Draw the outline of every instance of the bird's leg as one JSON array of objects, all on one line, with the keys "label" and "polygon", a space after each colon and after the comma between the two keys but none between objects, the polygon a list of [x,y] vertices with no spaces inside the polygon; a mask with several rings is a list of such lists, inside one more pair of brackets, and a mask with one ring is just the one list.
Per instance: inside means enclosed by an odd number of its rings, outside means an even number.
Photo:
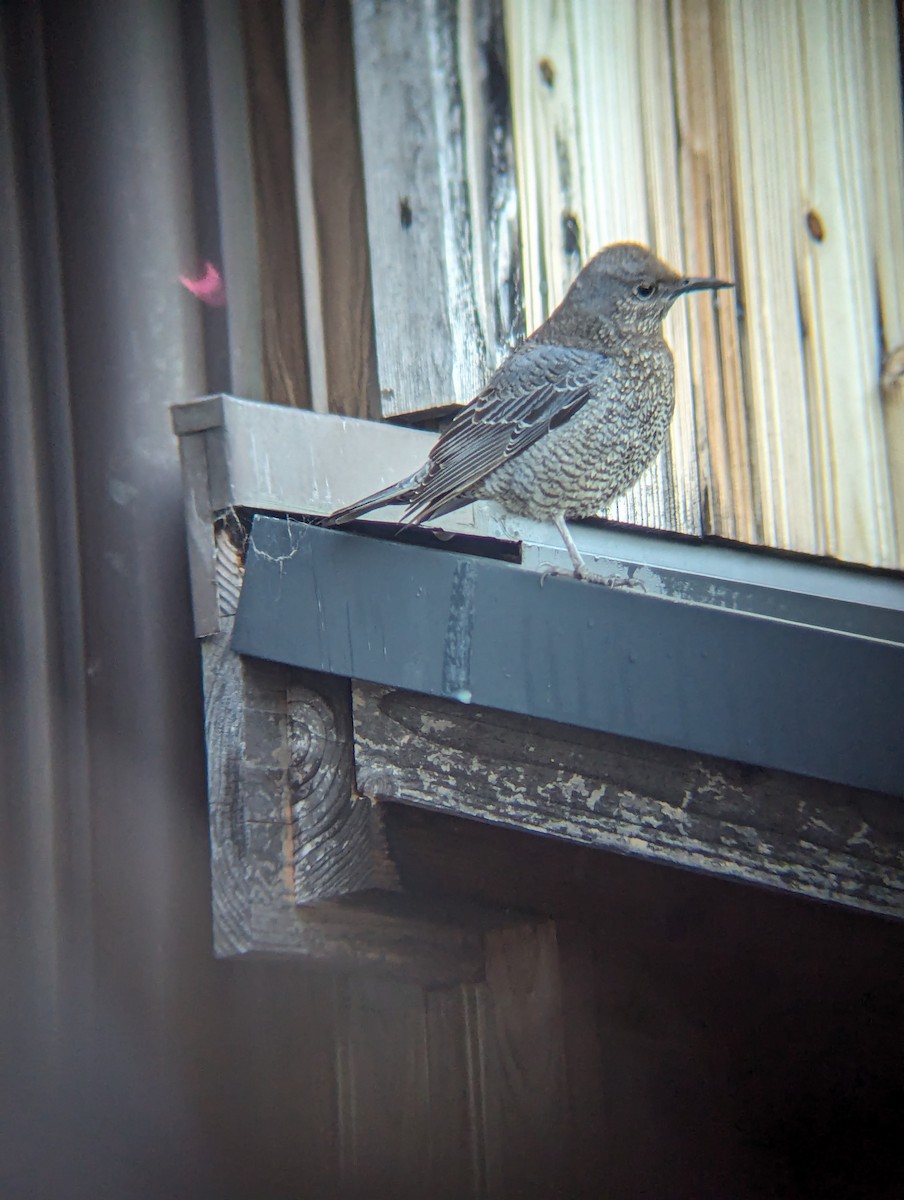
[{"label": "bird's leg", "polygon": [[569,531],[564,515],[559,513],[554,519],[554,523],[566,547],[574,569],[575,576],[584,579],[587,567]]},{"label": "bird's leg", "polygon": [[541,574],[541,586],[547,575],[558,574],[567,575],[571,574],[578,579],[611,587],[627,587],[644,589],[641,581],[617,576],[604,576],[589,569],[572,538],[563,513],[554,517],[554,523],[565,545],[572,563],[573,571],[569,572],[553,566],[546,567]]}]

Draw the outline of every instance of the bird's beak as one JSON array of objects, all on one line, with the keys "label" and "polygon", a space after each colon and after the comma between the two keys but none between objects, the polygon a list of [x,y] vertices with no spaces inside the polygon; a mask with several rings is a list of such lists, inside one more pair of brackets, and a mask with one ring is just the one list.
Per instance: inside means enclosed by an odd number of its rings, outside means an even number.
[{"label": "bird's beak", "polygon": [[676,286],[676,294],[680,295],[699,290],[716,290],[735,286],[733,282],[725,281],[710,277],[692,277],[681,280]]}]

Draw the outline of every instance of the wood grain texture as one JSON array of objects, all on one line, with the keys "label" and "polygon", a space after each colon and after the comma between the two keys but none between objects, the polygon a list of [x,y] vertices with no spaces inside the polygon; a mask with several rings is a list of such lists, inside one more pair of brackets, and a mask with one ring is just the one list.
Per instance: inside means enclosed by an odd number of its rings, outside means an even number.
[{"label": "wood grain texture", "polygon": [[417,4],[355,0],[353,7],[355,62],[360,115],[382,416],[408,416],[467,402],[483,385],[521,327],[517,296],[518,242],[500,28],[492,0],[425,1]]},{"label": "wood grain texture", "polygon": [[891,479],[899,552],[904,560],[904,342],[888,356],[883,370],[882,381],[882,391],[886,436],[888,444]]},{"label": "wood grain texture", "polygon": [[751,465],[760,504],[764,541],[769,545],[807,549],[821,554],[825,549],[824,526],[814,508],[814,451],[809,432],[806,370],[801,354],[801,331],[794,316],[798,287],[794,248],[804,235],[797,191],[798,130],[791,114],[803,112],[804,85],[797,56],[796,14],[793,6],[727,6],[720,12],[720,45],[730,83],[730,103],[725,113],[735,160],[731,183],[734,198],[739,277],[748,318],[746,330],[746,363],[750,381]]},{"label": "wood grain texture", "polygon": [[356,683],[353,692],[358,787],[370,797],[391,799],[650,858],[881,913],[904,915],[904,859],[900,845],[901,805],[894,798],[564,726]]},{"label": "wood grain texture", "polygon": [[901,58],[889,50],[901,39],[898,23],[904,11],[898,4],[898,21],[892,4],[863,4],[860,9],[866,58],[866,105],[870,135],[870,153],[873,175],[869,192],[870,222],[878,245],[885,249],[875,256],[876,284],[884,365],[882,377],[883,415],[895,519],[896,564],[904,564],[904,290],[901,286],[901,267],[904,262],[904,222],[900,219],[904,208],[904,111],[894,100],[902,95]]},{"label": "wood grain texture", "polygon": [[349,742],[334,736],[343,729],[341,688],[319,692],[314,679],[273,664],[243,659],[229,649],[231,617],[223,616],[220,632],[202,642],[204,677],[215,952],[220,956],[254,953],[294,955],[342,966],[368,966],[377,973],[443,984],[481,977],[483,969],[482,930],[487,914],[438,913],[382,890],[394,884],[369,802],[347,792]]},{"label": "wood grain texture", "polygon": [[865,106],[866,60],[859,3],[802,4],[787,6],[728,5],[725,26],[733,102],[729,111],[738,150],[735,167],[739,251],[751,319],[748,325],[755,468],[762,495],[765,535],[769,544],[808,549],[851,560],[891,565],[893,556],[887,456],[882,442],[875,341],[878,320],[872,262],[875,255],[888,253],[871,227],[869,197],[873,184]]},{"label": "wood grain texture", "polygon": [[[681,206],[688,259],[701,274],[714,275],[724,271],[727,279],[738,280],[734,240],[734,208],[731,189],[726,184],[731,171],[732,143],[723,115],[729,102],[728,83],[719,53],[718,22],[708,0],[674,0],[670,9],[680,156],[678,160]],[[703,531],[749,543],[762,541],[753,481],[747,466],[750,454],[741,347],[743,309],[728,302],[693,307],[689,328]]]},{"label": "wood grain texture", "polygon": [[202,640],[215,950],[218,954],[277,953],[348,966],[369,966],[378,973],[443,983],[479,978],[483,971],[483,929],[500,918],[484,909],[440,911],[393,894],[397,884],[374,806],[353,788],[349,682],[238,656],[229,646],[244,571],[244,528],[229,510],[213,523],[220,446],[206,444],[218,435],[216,403],[204,404],[204,414],[179,412],[191,553],[196,562],[193,578],[204,626],[217,630]]}]

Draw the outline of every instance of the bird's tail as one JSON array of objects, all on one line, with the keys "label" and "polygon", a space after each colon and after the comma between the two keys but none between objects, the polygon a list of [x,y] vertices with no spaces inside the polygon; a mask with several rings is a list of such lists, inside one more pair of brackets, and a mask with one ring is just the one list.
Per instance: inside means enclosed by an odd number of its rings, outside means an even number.
[{"label": "bird's tail", "polygon": [[408,503],[415,477],[407,477],[400,481],[347,506],[338,509],[323,519],[322,524],[329,527],[343,524],[384,506]]}]

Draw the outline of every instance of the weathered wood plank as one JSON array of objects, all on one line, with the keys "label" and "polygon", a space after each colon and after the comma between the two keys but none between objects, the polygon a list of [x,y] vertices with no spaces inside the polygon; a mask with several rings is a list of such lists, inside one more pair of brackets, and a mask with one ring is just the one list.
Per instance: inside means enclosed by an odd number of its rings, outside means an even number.
[{"label": "weathered wood plank", "polygon": [[516,283],[518,248],[501,32],[491,0],[459,0],[455,3],[354,0],[353,21],[382,414],[386,417],[404,416],[466,402],[482,387],[520,326]]},{"label": "weathered wood plank", "polygon": [[899,801],[886,796],[540,721],[357,683],[353,689],[357,786],[370,797],[391,799],[673,863],[871,911],[904,917],[904,815]]},{"label": "weathered wood plank", "polygon": [[803,112],[805,102],[794,7],[729,5],[718,11],[718,47],[728,75],[730,103],[720,117],[727,122],[735,158],[732,186],[735,203],[735,234],[738,244],[739,281],[746,313],[746,365],[750,380],[751,468],[756,486],[765,543],[775,546],[825,552],[824,530],[814,507],[814,463],[808,423],[806,371],[801,354],[801,332],[796,318],[797,282],[794,247],[805,235],[796,179],[798,149],[793,115]]}]

